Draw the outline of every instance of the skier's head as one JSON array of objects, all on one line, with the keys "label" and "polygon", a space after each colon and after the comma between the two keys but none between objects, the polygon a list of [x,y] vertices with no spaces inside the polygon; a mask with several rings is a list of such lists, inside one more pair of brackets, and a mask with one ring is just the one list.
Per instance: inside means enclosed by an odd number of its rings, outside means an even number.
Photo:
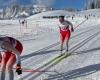
[{"label": "skier's head", "polygon": [[62,15],[60,16],[59,17],[59,21],[62,22],[64,21],[64,17],[66,17]]}]

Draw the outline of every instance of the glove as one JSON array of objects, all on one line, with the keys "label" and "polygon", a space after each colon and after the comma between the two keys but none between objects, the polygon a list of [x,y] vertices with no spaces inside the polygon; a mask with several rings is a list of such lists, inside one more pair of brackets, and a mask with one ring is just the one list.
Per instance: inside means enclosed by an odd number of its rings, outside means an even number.
[{"label": "glove", "polygon": [[22,74],[22,70],[20,65],[18,63],[16,67],[16,73],[17,71],[18,75]]},{"label": "glove", "polygon": [[71,31],[74,32],[74,30],[75,29],[71,28]]}]

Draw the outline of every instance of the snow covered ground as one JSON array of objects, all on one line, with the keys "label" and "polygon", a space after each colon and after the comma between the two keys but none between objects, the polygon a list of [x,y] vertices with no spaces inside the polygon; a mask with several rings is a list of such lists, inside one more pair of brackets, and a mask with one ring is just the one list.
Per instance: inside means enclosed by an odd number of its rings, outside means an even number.
[{"label": "snow covered ground", "polygon": [[[37,20],[32,19],[28,20],[28,25],[27,29],[26,27],[19,24],[18,20],[1,20],[0,23],[0,34],[5,35],[11,36],[21,41],[24,47],[24,49],[22,55],[22,67],[28,69],[32,70],[32,69],[37,71],[23,72],[22,76],[23,80],[100,80],[100,63],[100,39],[100,18],[96,17],[97,18],[90,18],[89,20],[85,20],[84,16],[80,17],[77,16],[74,20],[71,20],[71,18],[67,18],[74,24],[75,31],[72,33],[70,41],[70,53],[71,51],[73,55],[70,56],[66,58],[64,58],[60,60],[58,58],[58,63],[53,63],[52,60],[54,58],[60,54],[59,34],[58,27],[57,25],[58,21],[57,19],[50,19],[52,20],[47,19],[41,20],[43,19]],[[13,80],[18,80],[17,74],[15,72],[15,79]],[[66,49],[66,47],[64,44],[64,49]],[[7,80],[7,76],[6,79]]]}]

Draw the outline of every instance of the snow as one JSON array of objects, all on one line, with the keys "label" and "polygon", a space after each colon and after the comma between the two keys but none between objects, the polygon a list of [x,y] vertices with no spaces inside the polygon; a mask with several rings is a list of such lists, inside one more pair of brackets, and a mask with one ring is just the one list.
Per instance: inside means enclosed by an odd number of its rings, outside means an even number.
[{"label": "snow", "polygon": [[[69,51],[74,55],[72,55],[66,58],[60,60],[57,64],[52,62],[51,64],[50,61],[57,56],[60,55],[60,49],[58,24],[58,19],[38,19],[44,15],[50,15],[50,14],[55,16],[58,12],[58,11],[55,11],[53,12],[43,12],[43,13],[32,16],[27,19],[28,24],[27,28],[24,26],[20,25],[18,20],[0,20],[0,35],[3,34],[1,35],[11,36],[21,41],[24,47],[24,49],[21,56],[22,58],[22,67],[33,70],[31,69],[39,69],[35,72],[36,71],[30,72],[23,72],[22,76],[23,80],[100,80],[100,63],[100,38],[100,18],[98,17],[93,17],[88,20],[85,19],[84,16],[86,12],[89,13],[90,11],[86,11],[80,12],[81,18],[80,16],[76,16],[73,21],[71,18],[66,18],[74,24],[75,31],[72,33],[71,38],[69,43],[70,45]],[[94,11],[96,16],[96,12],[99,12],[99,10],[91,10],[91,13],[94,13]],[[59,11],[59,13],[62,14],[67,14],[64,11]],[[15,79],[13,80],[18,80],[17,74],[15,72]],[[66,49],[66,47],[64,44],[64,49]],[[6,75],[6,80],[8,80],[7,77]],[[46,72],[42,72],[42,70],[44,71]]]},{"label": "snow", "polygon": [[90,14],[91,15],[100,16],[100,9],[90,9],[88,10],[87,10],[79,12],[79,14],[82,14],[85,15],[83,14],[88,15]]}]

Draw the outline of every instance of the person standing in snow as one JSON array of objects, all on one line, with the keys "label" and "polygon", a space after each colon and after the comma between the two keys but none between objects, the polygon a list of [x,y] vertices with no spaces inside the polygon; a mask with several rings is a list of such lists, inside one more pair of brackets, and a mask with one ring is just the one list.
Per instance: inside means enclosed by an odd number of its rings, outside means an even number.
[{"label": "person standing in snow", "polygon": [[25,20],[20,21],[22,20],[19,20],[20,25],[25,27],[27,30],[27,20],[23,19]]},{"label": "person standing in snow", "polygon": [[[60,35],[61,45],[60,50],[62,54],[63,49],[63,45],[66,38],[66,47],[67,47],[66,51],[67,53],[69,49],[69,45],[68,45],[71,34],[71,32],[73,32],[74,31],[73,26],[73,24],[71,22],[64,19],[65,16],[59,16],[59,23],[60,21],[59,26]],[[71,31],[70,28],[69,27],[71,27]]]},{"label": "person standing in snow", "polygon": [[[13,65],[14,67],[14,65],[16,61],[16,71],[18,74],[18,75],[22,74],[21,63],[21,57],[20,56],[22,52],[23,48],[22,44],[20,43],[21,42],[11,37],[5,36],[0,36],[0,55],[1,67],[0,66],[1,70],[1,75],[0,80],[5,80],[5,73],[6,69],[9,75],[9,79],[7,80],[14,80]],[[3,57],[1,54],[1,53],[3,53]]]}]

